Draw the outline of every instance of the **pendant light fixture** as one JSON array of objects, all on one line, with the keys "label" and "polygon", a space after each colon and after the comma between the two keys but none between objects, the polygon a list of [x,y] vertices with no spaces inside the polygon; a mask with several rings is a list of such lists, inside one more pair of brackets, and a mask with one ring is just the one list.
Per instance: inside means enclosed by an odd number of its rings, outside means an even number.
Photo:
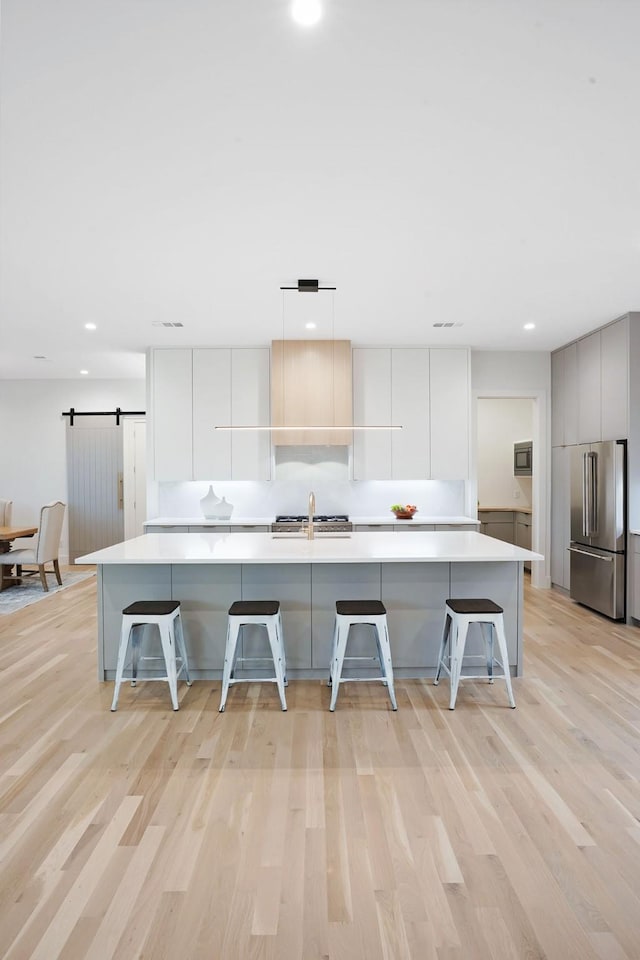
[{"label": "pendant light fixture", "polygon": [[[304,424],[234,425],[215,425],[214,429],[219,431],[250,432],[259,431],[301,433],[313,432],[318,433],[348,433],[359,431],[402,430],[402,424],[335,424],[336,415],[335,404],[335,327],[335,286],[321,286],[318,279],[298,279],[296,286],[281,286],[282,298],[282,337],[281,346],[283,350],[287,343],[292,343],[285,336],[285,298],[289,292],[308,293],[330,292],[332,296],[331,329],[330,336],[321,339],[334,345],[331,369],[331,382],[326,387],[332,398],[332,423]],[[285,407],[285,387],[284,354],[281,365],[282,384],[281,388],[283,419]],[[306,329],[315,329],[317,324],[310,322],[305,324]],[[340,444],[347,444],[349,440],[342,440]],[[348,340],[339,342],[348,345]],[[279,341],[273,341],[275,346]]]}]

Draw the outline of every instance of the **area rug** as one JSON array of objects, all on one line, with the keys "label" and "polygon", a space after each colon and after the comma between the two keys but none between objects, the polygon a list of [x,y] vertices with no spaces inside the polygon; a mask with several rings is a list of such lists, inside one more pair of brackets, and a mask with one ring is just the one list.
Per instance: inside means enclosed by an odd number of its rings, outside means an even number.
[{"label": "area rug", "polygon": [[47,575],[49,591],[45,592],[42,587],[39,575],[25,578],[21,585],[15,585],[5,588],[0,594],[0,615],[10,614],[29,605],[45,599],[77,583],[90,577],[95,577],[95,569],[81,569],[77,570],[62,570],[63,585],[58,585],[54,575]]}]

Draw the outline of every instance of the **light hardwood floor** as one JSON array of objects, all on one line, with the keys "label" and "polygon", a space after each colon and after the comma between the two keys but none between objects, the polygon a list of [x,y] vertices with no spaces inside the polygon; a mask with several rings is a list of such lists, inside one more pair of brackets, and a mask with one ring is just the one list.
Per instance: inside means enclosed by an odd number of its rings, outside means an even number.
[{"label": "light hardwood floor", "polygon": [[109,713],[113,686],[96,681],[95,583],[91,579],[0,620],[1,707],[0,712],[0,950],[8,960],[128,960],[132,958],[396,960],[638,960],[640,952],[640,629],[612,623],[571,603],[557,591],[526,591],[525,677],[514,681],[517,710],[508,709],[503,683],[462,685],[455,712],[447,710],[448,682],[397,681],[399,712],[391,712],[384,687],[356,683],[341,690],[336,714],[328,713],[329,689],[317,681],[293,681],[287,690],[289,712],[281,713],[273,684],[233,687],[225,715],[217,714],[220,683],[201,681],[180,689],[182,708],[174,714],[164,684],[123,687],[118,713]]}]

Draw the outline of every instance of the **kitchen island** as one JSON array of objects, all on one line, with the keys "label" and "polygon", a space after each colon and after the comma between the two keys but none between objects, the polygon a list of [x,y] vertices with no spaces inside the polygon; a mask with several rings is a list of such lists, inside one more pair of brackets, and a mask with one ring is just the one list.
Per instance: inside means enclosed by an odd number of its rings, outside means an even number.
[{"label": "kitchen island", "polygon": [[[544,559],[538,554],[474,532],[442,532],[329,534],[309,540],[299,535],[187,533],[147,534],[79,558],[76,563],[98,565],[98,675],[101,680],[114,679],[122,608],[138,599],[180,599],[191,672],[196,679],[218,679],[221,675],[226,635],[227,610],[237,599],[277,599],[281,602],[289,678],[327,676],[336,599],[381,599],[387,608],[394,666],[398,678],[434,675],[445,602],[448,597],[489,597],[504,607],[510,665],[514,675],[522,674],[523,561]],[[245,630],[242,655],[260,657],[268,652],[263,632],[257,628]],[[349,653],[365,656],[371,649],[368,628],[356,629]]]}]

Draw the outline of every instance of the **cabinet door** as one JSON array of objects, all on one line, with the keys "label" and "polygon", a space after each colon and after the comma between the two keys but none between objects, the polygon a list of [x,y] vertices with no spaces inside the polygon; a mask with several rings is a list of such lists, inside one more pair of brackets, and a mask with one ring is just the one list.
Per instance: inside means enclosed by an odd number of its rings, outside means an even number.
[{"label": "cabinet door", "polygon": [[629,358],[628,325],[626,317],[601,330],[600,334],[601,338],[602,440],[626,439],[628,435],[628,378]]},{"label": "cabinet door", "polygon": [[162,349],[152,351],[152,411],[154,454],[153,476],[156,481],[187,481],[193,479],[192,446],[192,349]]},{"label": "cabinet door", "polygon": [[564,349],[551,354],[551,440],[552,446],[564,446],[565,397],[564,354]]},{"label": "cabinet door", "polygon": [[551,502],[551,582],[569,590],[569,555],[568,550],[570,539],[570,477],[569,468],[571,451],[567,448],[557,447],[552,449],[551,476],[552,491]]},{"label": "cabinet door", "polygon": [[490,522],[484,523],[482,532],[488,536],[513,544],[514,540],[514,527],[513,520],[509,521],[503,520],[499,522]]},{"label": "cabinet door", "polygon": [[231,455],[232,433],[225,431],[215,431],[215,425],[231,425],[231,350],[223,348],[195,349],[193,353],[193,468],[195,480],[231,480]]},{"label": "cabinet door", "polygon": [[[391,350],[387,348],[354,348],[352,352],[353,374],[353,399],[354,425],[391,425]],[[353,480],[392,480],[391,462],[392,458],[391,431],[353,431]]]},{"label": "cabinet door", "polygon": [[578,441],[578,372],[577,343],[572,343],[563,350],[564,392],[564,445],[575,445]]},{"label": "cabinet door", "polygon": [[430,421],[431,443],[431,478],[441,480],[466,479],[469,474],[469,412],[470,401],[469,350],[462,349],[430,349]]},{"label": "cabinet door", "polygon": [[579,341],[577,345],[578,371],[578,443],[596,442],[601,439],[601,336],[599,331]]},{"label": "cabinet door", "polygon": [[[269,348],[234,348],[231,352],[231,422],[234,426],[253,425],[268,426],[270,422],[270,391]],[[237,431],[231,434],[231,480],[269,480],[271,476],[271,441],[269,430]]]},{"label": "cabinet door", "polygon": [[392,348],[391,353],[391,418],[393,423],[402,425],[403,430],[391,432],[392,454],[392,480],[426,479],[430,476],[430,458],[429,413],[430,394],[429,387],[429,348]]}]

